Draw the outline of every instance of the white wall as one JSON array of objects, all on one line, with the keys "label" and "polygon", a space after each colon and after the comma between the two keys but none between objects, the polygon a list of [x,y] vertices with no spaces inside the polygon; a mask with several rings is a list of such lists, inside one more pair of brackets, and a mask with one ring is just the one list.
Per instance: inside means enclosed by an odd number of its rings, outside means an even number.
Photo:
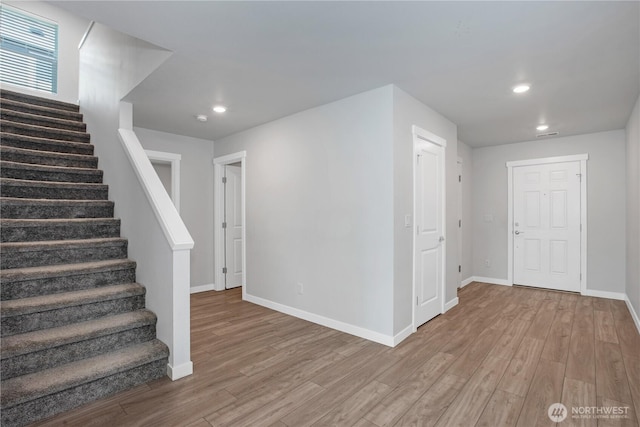
[{"label": "white wall", "polygon": [[626,197],[627,204],[626,211],[627,238],[626,255],[626,293],[635,313],[637,322],[640,312],[640,96],[629,119],[626,129],[627,192]]},{"label": "white wall", "polygon": [[[215,156],[246,150],[246,249],[247,253],[246,292],[251,296],[360,329],[364,334],[390,336],[393,332],[393,200],[392,87],[387,86],[289,116],[225,138],[215,142]],[[296,294],[296,283],[303,283],[304,294]]]},{"label": "white wall", "polygon": [[213,141],[199,139],[136,127],[134,129],[144,149],[181,154],[181,163],[180,214],[195,242],[195,246],[191,251],[191,287],[212,285],[214,281],[213,205]]},{"label": "white wall", "polygon": [[462,160],[462,181],[461,185],[462,189],[462,257],[461,263],[462,269],[462,277],[463,281],[473,276],[473,222],[472,218],[473,178],[473,162],[472,149],[461,141],[458,141],[458,155]]},{"label": "white wall", "polygon": [[[507,169],[505,165],[508,161],[588,153],[587,170],[587,195],[588,239],[587,262],[587,289],[619,293],[625,293],[625,134],[623,130],[614,131],[473,149],[473,275],[505,280],[507,276]],[[486,213],[493,216],[493,222],[485,222]],[[484,264],[485,259],[491,259],[491,267],[487,268]]]},{"label": "white wall", "polygon": [[447,259],[446,270],[446,284],[445,303],[456,299],[458,285],[457,212],[458,208],[457,189],[457,128],[455,124],[398,88],[393,86],[393,191],[394,213],[393,223],[394,239],[394,334],[398,334],[412,324],[412,309],[413,227],[408,228],[404,226],[404,217],[408,214],[413,215],[413,143],[412,126],[414,125],[444,138],[448,143],[445,151],[446,185],[446,255]]},{"label": "white wall", "polygon": [[78,90],[79,56],[78,45],[89,24],[88,20],[69,13],[64,10],[43,2],[35,1],[13,1],[9,0],[2,3],[58,23],[59,28],[58,39],[58,85],[56,94],[49,93],[1,83],[0,87],[4,89],[72,103],[78,103]]},{"label": "white wall", "polygon": [[[99,167],[104,170],[104,182],[109,185],[109,198],[115,202],[115,215],[122,220],[121,235],[129,240],[129,257],[137,262],[137,281],[146,287],[146,306],[158,315],[157,337],[169,346],[170,351],[168,371],[173,378],[191,373],[189,324],[190,318],[188,281],[182,289],[174,289],[174,254],[162,228],[119,139],[118,130],[120,126],[121,100],[136,86],[169,57],[171,53],[141,40],[128,36],[96,23],[80,52],[80,79],[79,92],[81,109],[99,160]],[[132,120],[131,114],[122,115],[123,119]]]}]

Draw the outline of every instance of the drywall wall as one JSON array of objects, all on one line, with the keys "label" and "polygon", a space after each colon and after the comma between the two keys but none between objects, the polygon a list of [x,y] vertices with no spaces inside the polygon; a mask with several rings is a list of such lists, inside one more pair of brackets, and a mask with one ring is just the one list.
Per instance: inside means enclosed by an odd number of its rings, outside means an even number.
[{"label": "drywall wall", "polygon": [[74,15],[64,10],[43,2],[35,1],[2,1],[3,5],[7,5],[58,23],[58,80],[57,93],[53,94],[2,83],[0,87],[9,90],[72,103],[78,103],[79,52],[78,46],[89,24],[89,20]]},{"label": "drywall wall", "polygon": [[[511,161],[586,153],[590,156],[587,165],[587,215],[588,221],[587,290],[623,293],[625,289],[625,131],[613,131],[473,149],[473,276],[507,280],[507,173],[506,162]],[[485,260],[490,260],[490,267],[485,267]]]},{"label": "drywall wall", "polygon": [[473,181],[472,177],[473,165],[472,149],[461,141],[458,141],[458,156],[462,161],[462,180],[461,184],[462,192],[462,210],[461,214],[462,224],[462,247],[460,252],[462,253],[461,266],[462,272],[461,276],[463,281],[472,277],[473,267],[473,232],[472,209],[472,201]]},{"label": "drywall wall", "polygon": [[413,227],[404,227],[404,215],[413,215],[413,141],[412,126],[415,125],[445,139],[447,143],[445,154],[446,184],[446,240],[445,303],[456,300],[458,283],[457,214],[458,206],[457,189],[457,128],[455,124],[393,85],[393,192],[394,214],[393,222],[394,242],[394,335],[402,332],[412,325],[413,285],[412,280],[413,258]]},{"label": "drywall wall", "polygon": [[627,238],[626,243],[626,293],[635,313],[637,322],[640,312],[640,96],[632,112],[626,127],[626,170],[627,174],[626,213]]},{"label": "drywall wall", "polygon": [[[170,197],[171,194],[172,179],[171,170],[171,165],[167,163],[160,163],[152,161],[153,168],[158,176],[165,190]],[[144,147],[144,142],[140,141],[142,144]]]},{"label": "drywall wall", "polygon": [[146,305],[158,316],[157,329],[158,338],[167,344],[170,350],[168,371],[174,379],[191,373],[189,283],[184,283],[184,289],[174,289],[176,271],[172,249],[123,147],[118,134],[121,117],[131,126],[132,118],[121,106],[121,99],[169,57],[171,53],[141,40],[122,34],[103,25],[96,23],[80,51],[79,97],[81,109],[99,160],[99,167],[104,170],[104,182],[109,185],[109,198],[115,202],[115,215],[121,219],[121,235],[129,240],[129,257],[137,262],[137,281],[146,286]]},{"label": "drywall wall", "polygon": [[134,127],[136,134],[145,149],[173,153],[181,155],[180,168],[180,214],[194,240],[195,244],[191,252],[191,287],[199,286],[212,285],[214,281],[213,205],[213,141],[204,140],[147,129]]},{"label": "drywall wall", "polygon": [[[246,150],[246,294],[274,307],[280,307],[308,318],[321,319],[344,330],[352,327],[374,340],[376,336],[389,337],[393,332],[393,199],[392,86],[388,86],[295,114],[222,139],[215,142],[215,156],[221,156]],[[298,291],[299,283],[303,289],[302,295]]]}]

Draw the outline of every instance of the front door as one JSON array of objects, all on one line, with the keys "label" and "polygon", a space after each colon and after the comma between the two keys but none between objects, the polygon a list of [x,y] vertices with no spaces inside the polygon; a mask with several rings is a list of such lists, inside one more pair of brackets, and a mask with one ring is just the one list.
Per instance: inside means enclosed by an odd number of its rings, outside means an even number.
[{"label": "front door", "polygon": [[579,161],[513,167],[513,258],[514,284],[531,286],[576,292],[580,291],[581,251],[581,193],[580,188],[581,170]]},{"label": "front door", "polygon": [[242,188],[241,175],[241,167],[234,165],[224,165],[225,178],[224,193],[225,207],[224,211],[225,251],[225,288],[228,289],[241,286],[243,281],[242,256],[242,199],[241,194]]},{"label": "front door", "polygon": [[443,210],[444,202],[444,147],[427,140],[417,138],[415,143],[416,151],[415,163],[416,167],[415,180],[415,209],[416,221],[415,254],[414,264],[416,304],[414,322],[414,327],[421,325],[439,314],[443,312],[444,254],[444,214]]}]

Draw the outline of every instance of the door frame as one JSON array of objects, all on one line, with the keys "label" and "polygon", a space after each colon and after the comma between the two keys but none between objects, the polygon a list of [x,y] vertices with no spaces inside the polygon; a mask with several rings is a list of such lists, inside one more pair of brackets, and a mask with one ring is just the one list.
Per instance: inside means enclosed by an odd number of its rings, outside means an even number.
[{"label": "door frame", "polygon": [[170,197],[178,213],[180,213],[180,167],[181,155],[176,153],[165,152],[150,150],[144,150],[151,163],[162,164],[169,164],[171,168],[171,192]]},{"label": "door frame", "polygon": [[241,162],[241,216],[243,225],[242,230],[242,267],[243,271],[242,298],[245,299],[246,293],[247,274],[246,265],[246,230],[247,226],[246,221],[246,151],[243,151],[222,156],[213,159],[214,169],[214,256],[215,266],[214,279],[215,277],[214,290],[220,291],[225,290],[224,275],[222,271],[222,267],[224,263],[224,252],[225,248],[224,235],[222,224],[224,216],[224,209],[225,203],[222,179],[224,175],[224,166],[229,164]]},{"label": "door frame", "polygon": [[416,301],[418,293],[416,287],[416,240],[417,196],[416,186],[417,172],[417,156],[418,146],[421,141],[426,141],[434,144],[440,146],[443,150],[441,170],[442,175],[441,180],[443,186],[442,190],[443,198],[441,209],[441,227],[445,241],[441,242],[442,249],[441,266],[442,271],[440,287],[440,313],[445,313],[446,271],[446,264],[447,260],[446,251],[446,165],[446,150],[447,142],[444,138],[423,129],[413,124],[412,128],[413,142],[412,147],[413,199],[413,212],[414,224],[412,228],[412,297],[411,301],[412,311],[412,331],[415,332],[420,325],[416,325]]},{"label": "door frame", "polygon": [[587,153],[581,154],[543,158],[531,159],[516,161],[510,161],[506,162],[508,173],[507,192],[508,190],[508,219],[507,223],[508,257],[508,271],[507,284],[511,286],[514,284],[513,276],[514,262],[514,258],[513,254],[514,248],[513,205],[513,168],[521,166],[543,165],[548,164],[580,161],[580,198],[581,202],[580,211],[581,220],[580,263],[580,294],[585,294],[587,290],[587,236],[588,232],[587,221],[587,161],[589,157]]}]

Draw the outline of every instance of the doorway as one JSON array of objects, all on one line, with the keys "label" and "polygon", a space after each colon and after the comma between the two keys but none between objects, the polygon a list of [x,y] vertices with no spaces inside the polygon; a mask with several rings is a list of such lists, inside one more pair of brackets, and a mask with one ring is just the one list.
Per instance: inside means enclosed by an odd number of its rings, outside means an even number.
[{"label": "doorway", "polygon": [[176,153],[163,152],[151,150],[144,150],[165,189],[170,197],[178,213],[180,213],[180,167],[181,155]]},{"label": "doorway", "polygon": [[446,256],[445,235],[445,156],[446,140],[438,136],[414,126],[413,131],[414,159],[414,216],[415,220],[413,277],[413,330],[434,317],[444,312],[444,293]]},{"label": "doorway", "polygon": [[243,151],[214,159],[214,191],[215,197],[214,208],[215,239],[214,243],[215,259],[215,290],[221,290],[242,287],[243,299],[245,294],[246,274],[246,231],[245,198],[246,152]]},{"label": "doorway", "polygon": [[586,167],[587,155],[580,155],[512,162],[508,162],[508,190],[509,282],[513,284],[575,292],[584,292],[586,288]]}]

